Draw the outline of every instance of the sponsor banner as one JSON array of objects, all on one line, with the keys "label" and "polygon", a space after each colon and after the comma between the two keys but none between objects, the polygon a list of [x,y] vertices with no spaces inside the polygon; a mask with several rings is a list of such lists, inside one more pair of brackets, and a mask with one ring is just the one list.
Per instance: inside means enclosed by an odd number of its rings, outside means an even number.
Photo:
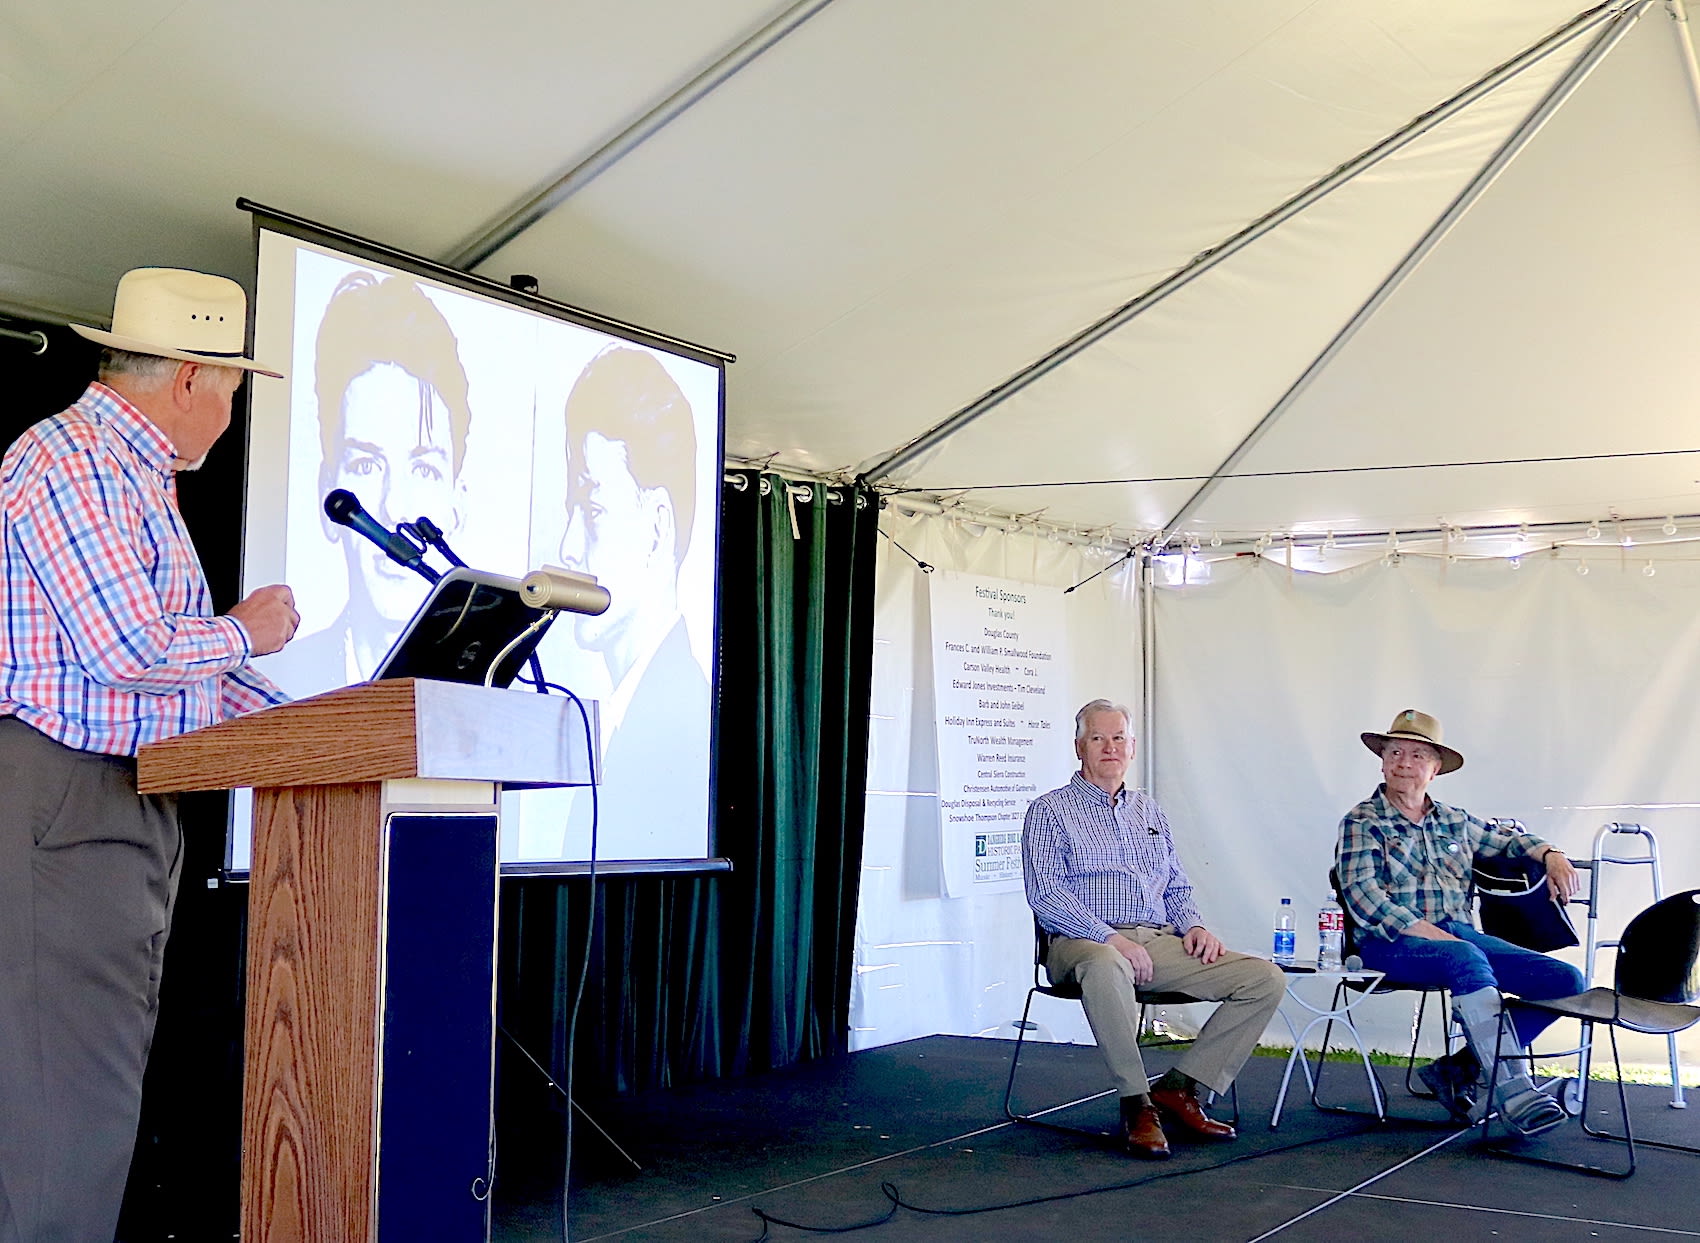
[{"label": "sponsor banner", "polygon": [[1070,710],[1063,701],[1063,599],[1061,590],[1000,579],[941,572],[929,576],[942,851],[947,896],[1019,890],[1022,879],[1020,836],[1026,808],[1035,795],[1062,783],[1071,765]]}]

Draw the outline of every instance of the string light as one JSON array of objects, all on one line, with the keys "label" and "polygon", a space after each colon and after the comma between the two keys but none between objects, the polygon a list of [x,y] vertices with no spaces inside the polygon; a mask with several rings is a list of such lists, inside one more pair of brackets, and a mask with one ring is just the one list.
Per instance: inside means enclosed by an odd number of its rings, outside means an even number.
[{"label": "string light", "polygon": [[1191,537],[1189,545],[1189,552],[1193,555],[1198,555],[1201,551],[1201,544],[1199,539],[1196,534]]},{"label": "string light", "polygon": [[1585,532],[1587,538],[1591,540],[1599,540],[1601,531],[1597,521],[1590,523]]},{"label": "string light", "polygon": [[1661,529],[1666,536],[1674,536],[1677,532],[1678,528],[1673,515],[1667,517]]},{"label": "string light", "polygon": [[1655,567],[1652,561],[1649,559],[1642,569],[1642,574],[1647,577],[1653,577],[1656,572]]},{"label": "string light", "polygon": [[1589,567],[1585,561],[1579,561],[1577,567],[1578,575],[1585,576],[1589,573]]},{"label": "string light", "polygon": [[1210,544],[1212,548],[1220,548],[1222,544],[1222,538],[1219,532],[1213,532],[1210,538]]},{"label": "string light", "polygon": [[1529,529],[1527,523],[1524,523],[1519,525],[1518,537],[1521,542],[1528,543],[1530,539]]},{"label": "string light", "polygon": [[1513,571],[1520,570],[1521,566],[1521,557],[1515,555],[1509,558],[1509,566]]}]

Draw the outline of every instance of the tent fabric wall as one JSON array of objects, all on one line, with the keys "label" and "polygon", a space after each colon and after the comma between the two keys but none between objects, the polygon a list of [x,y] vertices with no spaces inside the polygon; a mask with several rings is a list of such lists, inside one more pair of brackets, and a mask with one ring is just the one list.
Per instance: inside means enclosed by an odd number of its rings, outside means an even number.
[{"label": "tent fabric wall", "polygon": [[[1005,578],[1060,591],[1115,562],[1120,552],[1084,548],[1028,531],[1012,534],[936,516],[904,516],[888,508],[882,515],[877,569],[866,826],[851,1008],[851,1048],[871,1047],[929,1034],[1012,1035],[1032,973],[1031,916],[1021,892],[943,897],[927,576],[907,553],[941,569]],[[1119,565],[1065,598],[1065,681],[1072,706],[1101,695],[1134,705],[1140,700],[1140,653],[1132,562]],[[1034,1015],[1054,1038],[1091,1041],[1078,1006],[1060,1004]],[[1069,739],[1056,739],[1058,784],[1075,765]]]},{"label": "tent fabric wall", "polygon": [[[1301,913],[1300,953],[1314,950],[1312,911],[1324,895],[1339,818],[1379,782],[1379,767],[1357,735],[1384,728],[1399,710],[1415,706],[1438,716],[1467,763],[1432,786],[1432,796],[1486,816],[1514,816],[1576,858],[1588,857],[1596,828],[1608,821],[1643,822],[1659,836],[1667,893],[1700,884],[1700,697],[1700,562],[1682,545],[1649,553],[1606,547],[1531,553],[1515,569],[1508,561],[1405,557],[1324,575],[1289,571],[1273,561],[1249,557],[1217,561],[1207,583],[1156,589],[1156,793],[1168,810],[1209,922],[1231,945],[1265,948],[1272,909],[1281,896],[1292,896]],[[1606,871],[1601,908],[1601,935],[1613,935],[1652,898],[1644,868]],[[1389,999],[1360,1010],[1372,1044],[1396,1050],[1408,1039],[1409,1007]],[[1662,1042],[1625,1055],[1649,1063],[1662,1060]],[[1609,983],[1610,952],[1601,956],[1600,977]],[[1700,1044],[1688,1038],[1687,1057],[1700,1057]]]},{"label": "tent fabric wall", "polygon": [[[1310,573],[1250,555],[1194,563],[1186,585],[1160,565],[1154,597],[1154,791],[1168,812],[1208,923],[1231,945],[1265,952],[1272,907],[1290,895],[1301,910],[1301,954],[1315,949],[1309,914],[1323,898],[1339,818],[1379,782],[1377,762],[1357,738],[1412,705],[1439,715],[1468,764],[1435,784],[1435,796],[1483,815],[1515,816],[1578,859],[1589,856],[1595,831],[1607,821],[1645,822],[1659,837],[1667,893],[1700,884],[1700,701],[1700,563],[1683,543],[1629,551],[1613,544],[1532,551],[1519,559],[1404,555],[1388,566],[1377,557],[1332,574]],[[867,827],[856,949],[851,1048],[869,1047],[932,1032],[1009,1036],[1031,971],[1028,909],[1020,894],[941,898],[925,574],[888,539],[879,548]],[[1027,534],[971,536],[972,526],[946,517],[900,518],[888,510],[881,529],[921,560],[946,568],[1063,586],[1103,565],[1103,557]],[[1094,583],[1069,619],[1071,691],[1081,700],[1102,692],[1137,702],[1140,663],[1135,575],[1124,565]],[[1646,869],[1607,868],[1602,887],[1600,936],[1611,937],[1652,898]],[[1390,998],[1364,1007],[1364,1030],[1373,1046],[1401,1051],[1409,1039],[1410,1005]],[[1051,1006],[1036,1014],[1042,1038],[1091,1042],[1076,1006]],[[1626,1057],[1657,1064],[1662,1045],[1626,1044]],[[1177,1029],[1192,1028],[1205,1012],[1193,1007],[1170,1016]],[[1601,954],[1598,978],[1610,979],[1610,951]],[[1693,1037],[1682,1045],[1686,1061],[1700,1060]]]}]

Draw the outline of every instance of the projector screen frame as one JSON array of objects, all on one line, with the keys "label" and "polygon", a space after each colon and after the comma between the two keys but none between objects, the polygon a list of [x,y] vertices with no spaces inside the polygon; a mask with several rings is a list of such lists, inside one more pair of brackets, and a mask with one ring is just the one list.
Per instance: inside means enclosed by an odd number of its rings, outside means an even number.
[{"label": "projector screen frame", "polygon": [[[714,462],[725,462],[725,366],[737,360],[734,354],[643,327],[457,269],[380,242],[243,198],[235,206],[251,214],[257,256],[262,233],[268,231],[309,245],[334,249],[355,260],[374,263],[463,292],[496,300],[529,312],[717,368],[720,376],[715,426]],[[716,763],[719,752],[719,660],[711,657],[706,670],[709,694],[707,798],[704,853],[701,857],[638,859],[615,857],[587,859],[507,860],[500,862],[501,877],[575,876],[593,872],[603,875],[731,871],[732,861],[714,854],[718,825]],[[713,504],[711,652],[718,654],[722,618],[718,470],[715,487],[700,503]],[[252,465],[252,439],[244,444],[242,567],[245,582],[248,551],[248,506]],[[239,883],[247,879],[247,869],[232,866],[235,798],[227,836],[224,880]],[[250,425],[253,418],[253,389],[251,385],[244,388]],[[249,305],[249,330],[252,335],[259,300],[257,296]]]},{"label": "projector screen frame", "polygon": [[[673,336],[526,291],[346,231],[240,197],[235,207],[252,215],[256,246],[259,230],[264,227],[314,244],[333,244],[376,262],[390,264],[468,292],[494,297],[537,312],[707,363],[724,367],[738,361],[735,354]],[[249,305],[250,331],[255,310]],[[724,458],[723,425],[721,454]]]}]

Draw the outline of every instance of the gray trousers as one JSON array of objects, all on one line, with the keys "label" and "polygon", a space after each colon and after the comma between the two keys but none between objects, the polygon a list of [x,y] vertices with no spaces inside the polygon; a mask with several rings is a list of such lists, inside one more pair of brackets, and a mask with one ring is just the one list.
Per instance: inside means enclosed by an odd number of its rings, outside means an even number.
[{"label": "gray trousers", "polygon": [[[1286,991],[1281,971],[1266,960],[1227,950],[1209,966],[1185,953],[1181,937],[1166,929],[1123,927],[1117,931],[1148,950],[1156,973],[1144,990],[1182,992],[1203,1001],[1222,1002],[1175,1065],[1183,1073],[1216,1092],[1225,1092],[1261,1037]],[[1053,983],[1072,981],[1082,987],[1084,1013],[1121,1096],[1142,1095],[1149,1089],[1137,1038],[1139,1004],[1130,963],[1111,946],[1091,940],[1054,937],[1049,948],[1046,968]]]},{"label": "gray trousers", "polygon": [[143,1074],[155,1024],[160,974],[181,861],[175,798],[138,795],[133,760],[76,751],[62,746],[11,717],[0,718],[0,1243],[110,1243],[114,1234],[136,1139]]}]

